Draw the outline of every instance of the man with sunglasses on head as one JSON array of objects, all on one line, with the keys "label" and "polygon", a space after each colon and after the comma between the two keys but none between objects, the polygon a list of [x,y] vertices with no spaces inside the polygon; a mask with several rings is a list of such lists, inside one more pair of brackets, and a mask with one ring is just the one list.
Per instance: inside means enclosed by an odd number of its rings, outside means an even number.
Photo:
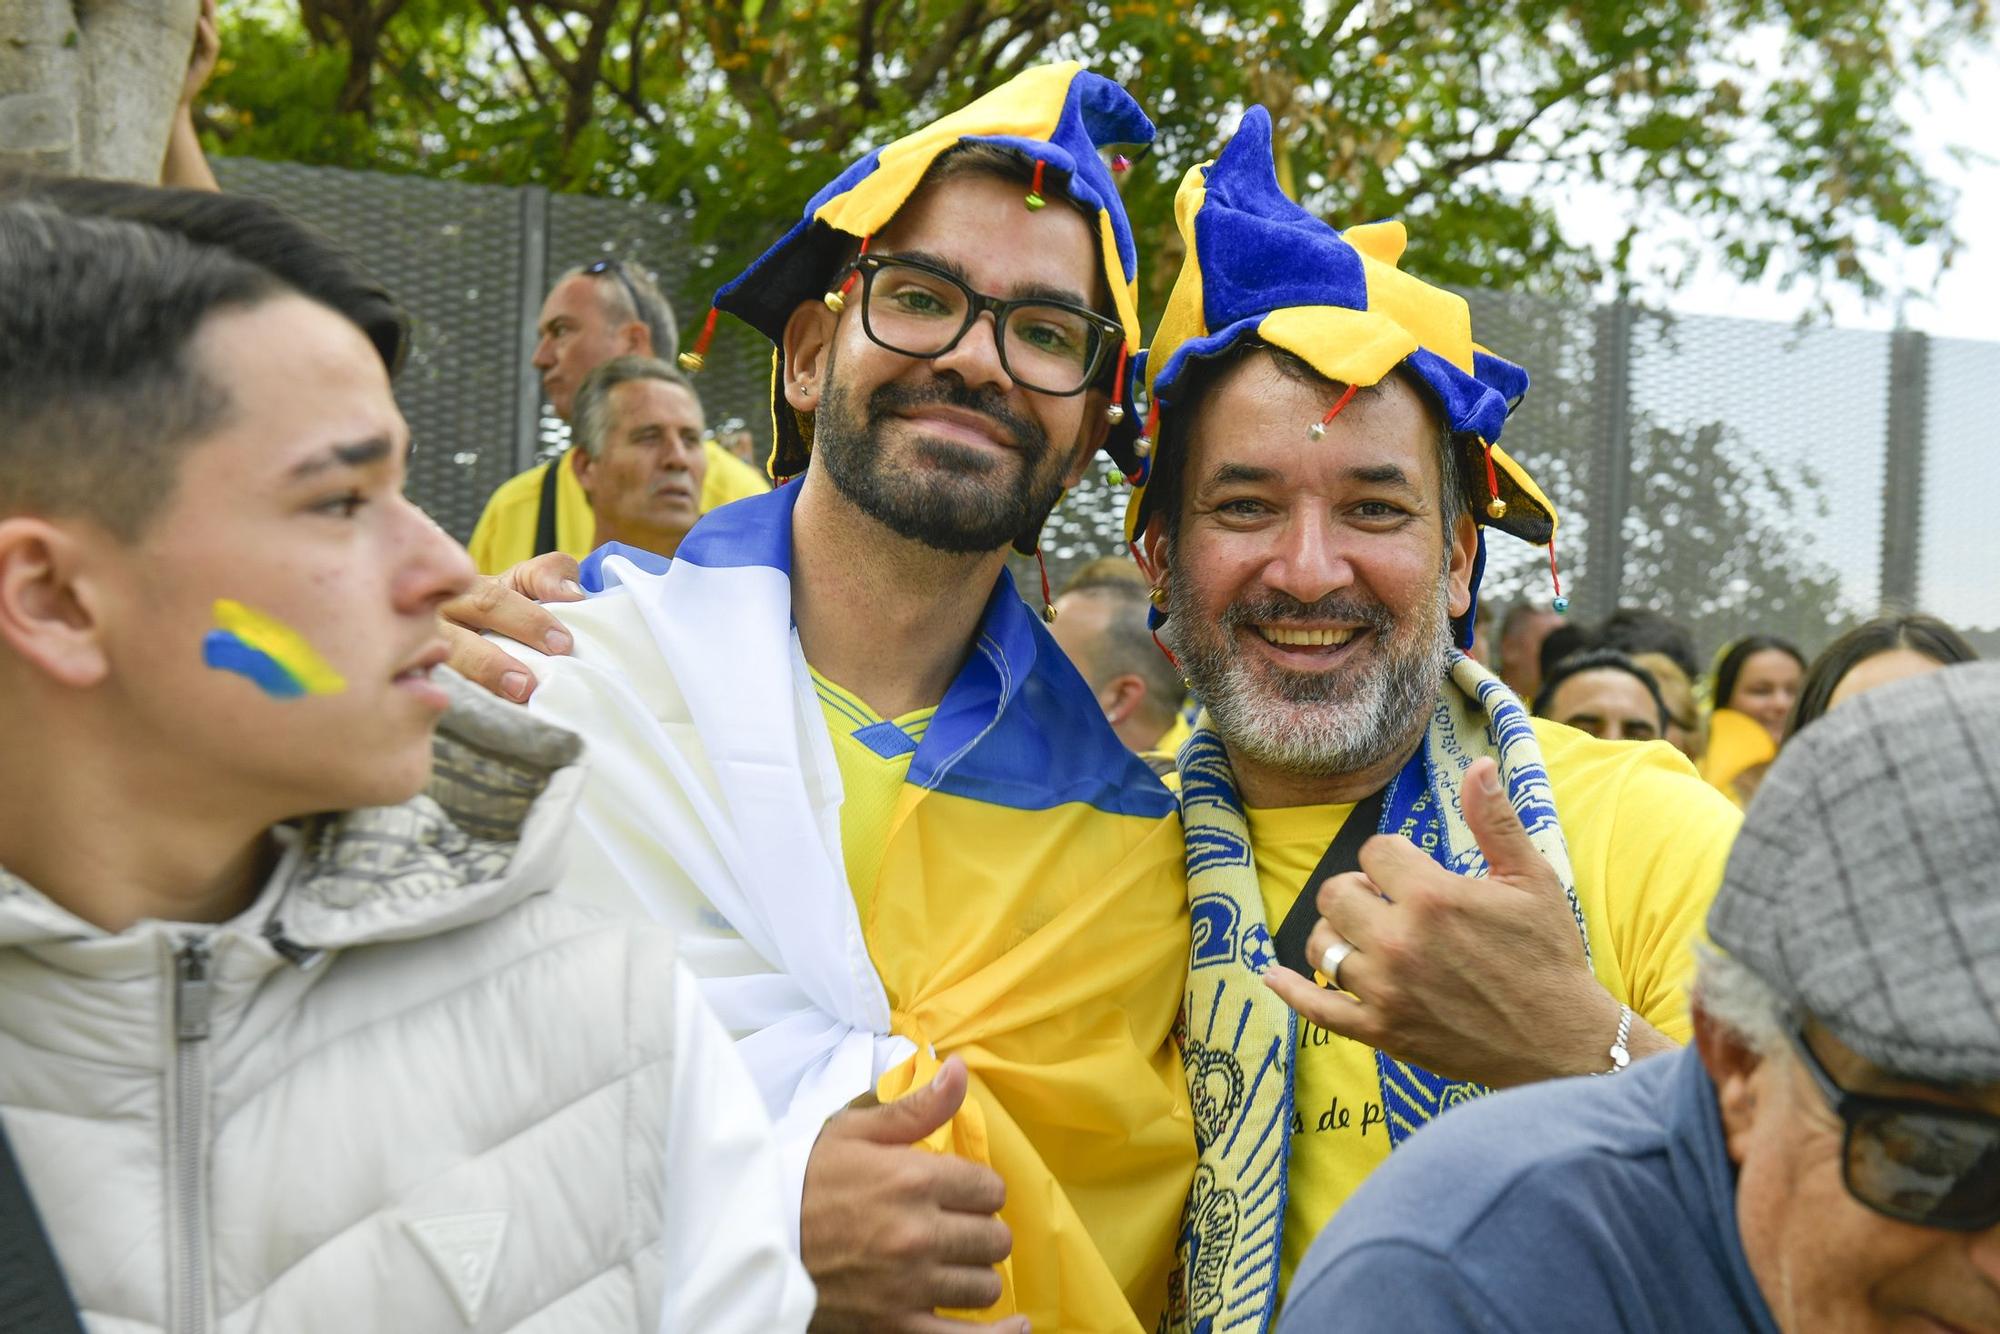
[{"label": "man with sunglasses on head", "polygon": [[1992,873],[2000,858],[2000,796],[1986,739],[2000,731],[2000,666],[1966,665],[1883,688],[1799,735],[1782,753],[1749,811],[1708,922],[1717,951],[1704,951],[1695,986],[1695,1045],[1608,1080],[1575,1079],[1487,1098],[1426,1129],[1361,1187],[1301,1265],[1280,1331],[1654,1331],[1660,1334],[1992,1334],[2000,1329],[2000,903]]},{"label": "man with sunglasses on head", "polygon": [[[1062,653],[1006,573],[1009,548],[1031,553],[1055,500],[1105,447],[1129,472],[1140,463],[1121,376],[1138,336],[1135,251],[1106,152],[1153,136],[1142,111],[1119,86],[1070,64],[1039,68],[857,162],[818,193],[797,225],[716,299],[773,341],[774,474],[795,481],[703,517],[667,561],[631,554],[592,557],[601,595],[557,609],[576,638],[571,657],[524,657],[541,678],[530,707],[588,737],[596,765],[581,808],[573,891],[629,884],[646,910],[671,924],[762,1090],[796,1175],[802,1257],[819,1290],[818,1329],[940,1332],[968,1319],[1007,1330],[1146,1331],[1158,1320],[1195,1145],[1173,1032],[1189,947],[1181,841],[1169,792],[1108,726],[1093,694]],[[707,331],[682,362],[699,368]]]},{"label": "man with sunglasses on head", "polygon": [[[567,270],[551,288],[537,320],[538,339],[531,359],[552,412],[573,426],[576,395],[587,377],[601,365],[623,355],[673,361],[678,351],[678,331],[671,306],[645,271],[612,256]],[[597,546],[592,499],[582,484],[588,461],[577,449],[516,475],[493,492],[467,547],[482,574],[497,575],[530,558],[558,551],[580,559]],[[711,439],[702,444],[707,464],[700,500],[703,511],[768,489],[762,474]]]}]

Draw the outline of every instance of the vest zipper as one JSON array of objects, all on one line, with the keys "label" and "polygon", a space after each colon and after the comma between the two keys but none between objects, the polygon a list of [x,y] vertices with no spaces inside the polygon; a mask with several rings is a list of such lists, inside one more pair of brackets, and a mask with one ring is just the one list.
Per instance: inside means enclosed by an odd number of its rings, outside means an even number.
[{"label": "vest zipper", "polygon": [[170,1165],[178,1286],[172,1328],[175,1334],[206,1334],[210,1327],[207,1298],[206,1193],[204,1149],[207,1061],[211,998],[210,947],[205,937],[185,937],[175,955],[174,1007],[176,1044],[174,1115]]}]

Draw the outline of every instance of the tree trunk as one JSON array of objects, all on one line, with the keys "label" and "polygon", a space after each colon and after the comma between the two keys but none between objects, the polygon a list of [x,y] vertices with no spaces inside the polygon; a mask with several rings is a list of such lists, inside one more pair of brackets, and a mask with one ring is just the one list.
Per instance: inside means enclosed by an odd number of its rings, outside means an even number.
[{"label": "tree trunk", "polygon": [[200,0],[0,0],[0,165],[28,165],[61,173],[156,182],[191,51]]}]

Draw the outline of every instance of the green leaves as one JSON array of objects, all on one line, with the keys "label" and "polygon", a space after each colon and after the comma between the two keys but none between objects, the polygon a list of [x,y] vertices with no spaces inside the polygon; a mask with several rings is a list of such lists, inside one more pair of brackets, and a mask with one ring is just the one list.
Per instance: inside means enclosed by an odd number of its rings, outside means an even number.
[{"label": "green leaves", "polygon": [[[1149,308],[1156,309],[1173,277],[1172,194],[1186,168],[1212,155],[1247,103],[1272,108],[1287,187],[1336,225],[1400,215],[1412,228],[1411,266],[1450,283],[1574,295],[1623,262],[1636,229],[1675,214],[1744,277],[1778,263],[1792,279],[1875,290],[1883,260],[1903,245],[1950,244],[1950,198],[1916,160],[1896,98],[1959,43],[1991,27],[1984,0],[1369,0],[1334,0],[1322,11],[1268,0],[564,0],[266,0],[224,7],[224,64],[202,111],[210,144],[221,151],[442,177],[656,198],[692,205],[718,271],[739,265],[793,220],[811,192],[853,158],[1035,63],[1076,57],[1125,82],[1160,124],[1160,143],[1128,173],[1126,199],[1139,227]],[[1590,181],[1614,187],[1629,201],[1629,229],[1587,235],[1559,203]]]}]

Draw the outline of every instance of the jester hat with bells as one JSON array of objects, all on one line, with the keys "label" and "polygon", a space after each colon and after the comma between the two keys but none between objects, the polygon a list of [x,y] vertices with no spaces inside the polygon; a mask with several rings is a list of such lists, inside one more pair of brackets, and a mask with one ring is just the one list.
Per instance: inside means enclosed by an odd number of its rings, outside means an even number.
[{"label": "jester hat with bells", "polygon": [[[959,145],[984,144],[1017,153],[1033,175],[1021,206],[1038,211],[1059,190],[1095,220],[1104,274],[1125,339],[1100,379],[1113,398],[1105,450],[1129,473],[1139,462],[1133,448],[1139,422],[1123,407],[1128,360],[1140,337],[1136,305],[1137,260],[1132,234],[1105,150],[1150,145],[1156,131],[1134,99],[1120,85],[1070,62],[1032,68],[966,106],[856,161],[810,200],[800,221],[740,275],[719,289],[696,346],[681,359],[686,368],[699,369],[719,310],[729,311],[778,344],[773,360],[772,397],[774,443],[769,472],[780,482],[807,469],[813,444],[813,415],[795,411],[782,395],[782,343],[787,320],[802,302],[822,298],[838,312],[853,289],[851,276],[841,290],[830,290],[843,264],[905,206],[937,159]],[[1040,526],[1016,539],[1017,550],[1032,553]]]},{"label": "jester hat with bells", "polygon": [[[1248,336],[1291,353],[1345,390],[1325,417],[1298,427],[1315,441],[1360,388],[1377,385],[1401,365],[1412,372],[1451,429],[1465,462],[1484,470],[1487,498],[1473,510],[1478,521],[1539,545],[1553,543],[1556,510],[1526,471],[1493,443],[1527,387],[1527,372],[1473,343],[1467,301],[1398,270],[1407,237],[1402,223],[1389,221],[1336,230],[1286,197],[1276,179],[1268,111],[1253,105],[1217,159],[1189,170],[1176,196],[1176,217],[1187,255],[1140,374],[1150,377],[1148,421],[1127,513],[1127,539],[1135,541],[1153,515],[1157,491],[1146,485],[1162,461],[1155,452],[1160,415],[1175,411],[1175,387],[1194,360],[1217,357]],[[1453,625],[1462,646],[1469,645],[1485,551],[1482,532],[1472,575],[1473,603]]]}]

